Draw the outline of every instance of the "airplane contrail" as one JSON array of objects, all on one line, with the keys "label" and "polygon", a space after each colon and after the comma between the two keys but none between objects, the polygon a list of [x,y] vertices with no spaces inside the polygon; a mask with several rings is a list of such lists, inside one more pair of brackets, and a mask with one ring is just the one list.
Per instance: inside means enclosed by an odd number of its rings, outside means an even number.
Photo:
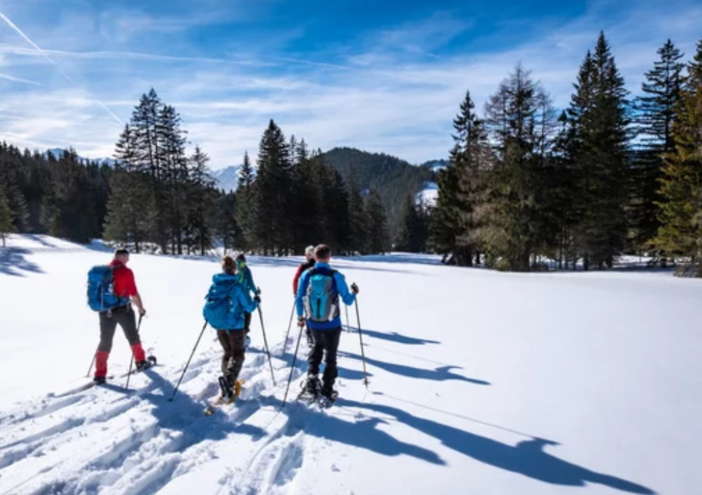
[{"label": "airplane contrail", "polygon": [[[66,73],[62,71],[56,62],[43,50],[34,42],[15,24],[5,15],[0,11],[0,18],[3,20],[28,43],[40,54],[55,67],[58,72],[68,81],[74,85],[74,82]],[[119,123],[123,124],[122,120],[107,107],[104,103],[97,99],[94,100],[112,117]]]}]

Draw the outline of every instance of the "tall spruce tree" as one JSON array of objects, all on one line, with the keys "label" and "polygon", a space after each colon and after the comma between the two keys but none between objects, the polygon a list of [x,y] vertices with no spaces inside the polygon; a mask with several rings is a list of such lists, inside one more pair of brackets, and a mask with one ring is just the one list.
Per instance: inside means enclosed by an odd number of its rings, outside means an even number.
[{"label": "tall spruce tree", "polygon": [[635,153],[632,165],[632,224],[634,246],[640,250],[645,248],[658,232],[660,210],[658,206],[662,199],[659,194],[660,181],[664,164],[663,155],[674,152],[674,144],[672,132],[673,123],[676,119],[676,111],[680,98],[682,82],[682,72],[686,64],[679,62],[684,56],[669,39],[658,51],[660,59],[654,63],[654,68],[646,73],[646,81],[642,85],[643,96],[639,96],[635,101],[637,132],[643,147]]},{"label": "tall spruce tree", "polygon": [[256,233],[255,224],[257,217],[256,213],[255,188],[255,174],[247,151],[245,152],[243,164],[239,172],[238,186],[236,193],[236,221],[240,230],[241,239],[239,243],[241,248],[245,250],[253,248],[256,244]]},{"label": "tall spruce tree", "polygon": [[689,64],[680,99],[676,109],[676,119],[673,124],[672,133],[675,146],[674,151],[665,155],[665,165],[661,193],[663,200],[660,204],[661,210],[661,224],[655,244],[668,255],[688,258],[691,264],[681,273],[702,277],[702,155],[700,151],[702,147],[702,108],[702,40],[700,40],[693,61]]},{"label": "tall spruce tree", "polygon": [[206,251],[212,247],[215,235],[216,221],[215,209],[217,208],[219,195],[215,188],[209,167],[209,156],[196,146],[195,151],[189,159],[190,165],[187,189],[187,217],[188,247],[189,253],[191,245],[197,248],[201,255],[205,256]]},{"label": "tall spruce tree", "polygon": [[219,195],[215,216],[216,220],[215,231],[217,237],[222,244],[225,253],[238,247],[242,247],[242,235],[241,230],[238,224],[236,215],[237,211],[237,194],[233,192],[223,193]]},{"label": "tall spruce tree", "polygon": [[265,254],[287,254],[293,242],[293,222],[289,215],[291,210],[292,180],[290,150],[281,129],[271,120],[261,139],[258,157],[258,167],[255,192],[256,215],[255,226],[256,237]]},{"label": "tall spruce tree", "polygon": [[324,238],[323,227],[323,217],[325,210],[322,201],[322,181],[320,180],[319,169],[315,160],[310,154],[303,138],[294,151],[296,164],[294,168],[293,176],[294,224],[294,250],[296,254],[301,254],[305,246],[322,242]]},{"label": "tall spruce tree", "polygon": [[421,203],[417,204],[413,195],[408,195],[405,200],[403,207],[400,228],[396,243],[398,250],[408,252],[418,253],[426,251],[428,236],[428,218],[425,206]]},{"label": "tall spruce tree", "polygon": [[355,253],[366,254],[368,250],[368,225],[369,221],[367,217],[362,194],[355,171],[355,168],[352,163],[349,168],[348,191],[349,221],[349,230],[348,249],[353,254]]},{"label": "tall spruce tree", "polygon": [[392,247],[387,218],[387,214],[383,205],[382,199],[377,191],[371,189],[365,199],[365,209],[368,220],[368,250],[370,254],[384,254],[390,251]]},{"label": "tall spruce tree", "polygon": [[574,131],[574,149],[573,153],[575,180],[575,189],[578,195],[576,207],[579,215],[574,231],[574,240],[586,270],[593,266],[600,268],[613,265],[616,256],[625,249],[627,237],[627,219],[626,208],[628,196],[629,149],[628,144],[629,136],[627,110],[627,92],[605,35],[601,32],[593,54],[588,53],[582,65],[569,111]]},{"label": "tall spruce tree", "polygon": [[541,235],[546,219],[544,212],[547,192],[544,181],[543,155],[546,151],[551,125],[552,113],[547,95],[538,83],[532,80],[529,72],[519,65],[515,70],[500,86],[496,94],[492,96],[487,106],[487,124],[492,133],[495,158],[488,184],[490,190],[483,205],[480,219],[485,226],[480,230],[490,264],[499,269],[514,271],[529,271],[532,256],[537,253],[543,242]]},{"label": "tall spruce tree", "polygon": [[436,204],[432,212],[430,227],[431,237],[435,251],[443,256],[443,261],[452,264],[456,264],[457,239],[462,230],[459,221],[460,210],[458,184],[458,171],[455,163],[452,159],[444,170],[440,170],[437,177],[438,193]]},{"label": "tall spruce tree", "polygon": [[3,189],[4,188],[0,187],[0,238],[2,241],[2,248],[6,247],[6,238],[8,234],[14,232],[13,215]]}]

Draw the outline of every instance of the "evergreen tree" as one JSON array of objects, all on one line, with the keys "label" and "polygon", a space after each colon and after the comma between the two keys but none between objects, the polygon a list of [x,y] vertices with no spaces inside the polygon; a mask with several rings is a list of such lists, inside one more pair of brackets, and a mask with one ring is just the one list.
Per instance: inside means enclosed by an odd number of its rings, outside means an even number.
[{"label": "evergreen tree", "polygon": [[676,120],[673,124],[672,133],[675,146],[675,150],[665,156],[665,165],[661,191],[663,201],[660,205],[661,209],[661,224],[655,244],[668,255],[687,257],[690,261],[690,273],[698,277],[702,277],[702,157],[700,151],[702,147],[702,70],[702,40],[699,41],[695,57],[689,65],[681,94],[680,101],[676,108]]},{"label": "evergreen tree", "polygon": [[238,187],[236,193],[236,222],[240,230],[240,247],[243,249],[250,249],[255,245],[256,239],[256,231],[255,224],[257,217],[256,213],[255,180],[255,175],[247,151],[244,156],[244,161],[239,173]]},{"label": "evergreen tree", "polygon": [[264,133],[260,143],[258,158],[258,170],[256,179],[255,198],[256,211],[255,224],[256,240],[266,254],[276,253],[280,255],[287,253],[293,241],[293,223],[289,215],[292,208],[291,196],[292,192],[292,181],[290,151],[281,129],[271,120],[268,127]]},{"label": "evergreen tree", "polygon": [[670,39],[658,51],[661,60],[654,62],[654,68],[646,73],[646,81],[642,85],[644,96],[637,97],[635,104],[637,119],[637,132],[644,147],[634,155],[632,181],[633,195],[632,208],[634,239],[634,245],[641,250],[657,233],[659,226],[658,217],[660,213],[657,205],[662,199],[658,193],[663,165],[663,156],[674,151],[674,143],[672,133],[673,123],[676,119],[676,110],[680,97],[684,64],[679,61],[683,56]]},{"label": "evergreen tree", "polygon": [[2,241],[2,248],[6,247],[6,236],[10,233],[14,232],[13,219],[13,215],[2,187],[0,187],[0,238]]},{"label": "evergreen tree", "polygon": [[574,162],[575,186],[578,196],[576,205],[579,215],[574,231],[574,241],[587,269],[592,265],[600,268],[613,265],[615,257],[625,248],[627,235],[627,217],[625,209],[628,197],[628,143],[627,92],[605,36],[601,33],[593,55],[588,53],[582,65],[569,112],[574,130],[573,158]]},{"label": "evergreen tree", "polygon": [[365,199],[365,209],[368,220],[368,250],[370,254],[385,254],[392,249],[387,219],[387,215],[380,196],[376,190],[370,190]]},{"label": "evergreen tree", "polygon": [[218,204],[218,194],[215,188],[208,164],[209,156],[201,150],[197,145],[194,152],[190,159],[190,167],[187,200],[188,212],[187,210],[189,238],[189,253],[191,244],[197,247],[201,255],[205,255],[206,251],[212,247],[215,233],[215,217],[213,213]]},{"label": "evergreen tree", "polygon": [[368,250],[368,224],[369,222],[364,205],[363,197],[356,177],[355,168],[352,163],[349,170],[348,193],[349,219],[349,228],[348,249],[352,254],[356,253],[365,254]]},{"label": "evergreen tree", "polygon": [[495,160],[487,185],[489,192],[482,207],[481,220],[484,224],[481,233],[490,264],[496,268],[514,271],[529,271],[531,258],[543,247],[543,230],[546,220],[545,213],[547,192],[544,181],[544,156],[548,146],[552,116],[548,98],[540,85],[532,80],[529,72],[518,66],[514,71],[500,86],[496,94],[490,98],[487,108],[487,123],[492,132]]},{"label": "evergreen tree", "polygon": [[413,195],[408,195],[404,202],[403,209],[402,220],[396,244],[398,250],[408,252],[418,253],[426,251],[428,235],[428,218],[424,205],[415,203]]},{"label": "evergreen tree", "polygon": [[232,192],[219,194],[218,203],[216,209],[216,235],[222,244],[225,253],[242,245],[242,234],[236,219],[237,207],[237,194]]},{"label": "evergreen tree", "polygon": [[431,236],[435,251],[443,256],[443,261],[452,264],[456,263],[455,255],[457,248],[457,238],[461,233],[461,227],[459,221],[460,208],[459,199],[457,165],[451,160],[444,170],[439,171],[437,179],[438,191],[437,201],[431,217]]},{"label": "evergreen tree", "polygon": [[296,163],[293,173],[293,198],[295,206],[294,213],[294,253],[301,254],[305,246],[322,242],[324,238],[324,223],[323,219],[326,210],[322,201],[322,182],[320,178],[320,173],[328,173],[324,171],[320,172],[320,168],[309,153],[305,142],[302,138],[294,151]]}]

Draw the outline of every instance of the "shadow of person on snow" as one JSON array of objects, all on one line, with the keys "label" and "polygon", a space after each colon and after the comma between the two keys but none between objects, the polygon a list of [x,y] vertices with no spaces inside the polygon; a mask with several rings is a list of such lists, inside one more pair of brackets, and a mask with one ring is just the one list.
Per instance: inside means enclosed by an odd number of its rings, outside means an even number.
[{"label": "shadow of person on snow", "polygon": [[40,273],[44,273],[42,269],[37,264],[27,260],[25,257],[33,251],[24,248],[16,247],[0,247],[0,274],[19,277],[25,277],[23,272]]},{"label": "shadow of person on snow", "polygon": [[[395,332],[383,332],[365,329],[362,330],[364,338],[366,336],[377,339],[407,345],[441,344],[440,341],[424,339],[406,336]],[[352,333],[357,333],[357,327],[353,326],[348,326]]]},{"label": "shadow of person on snow", "polygon": [[588,483],[595,483],[630,493],[650,495],[656,493],[647,487],[614,476],[598,473],[556,457],[544,451],[546,446],[559,445],[555,442],[538,438],[523,441],[514,446],[430,420],[415,416],[403,410],[385,405],[373,403],[364,403],[338,398],[336,405],[380,413],[394,417],[400,422],[414,429],[437,439],[450,449],[483,463],[546,483],[563,486],[584,486]]},{"label": "shadow of person on snow", "polygon": [[[434,369],[430,369],[418,368],[406,365],[386,362],[377,360],[366,356],[365,360],[367,364],[382,369],[391,373],[415,379],[421,379],[435,381],[444,381],[451,380],[462,381],[478,385],[492,385],[487,381],[462,376],[451,371],[453,369],[463,369],[458,366],[441,366]],[[361,356],[353,353],[345,352],[339,352],[339,357],[345,357],[357,360],[362,360]]]}]

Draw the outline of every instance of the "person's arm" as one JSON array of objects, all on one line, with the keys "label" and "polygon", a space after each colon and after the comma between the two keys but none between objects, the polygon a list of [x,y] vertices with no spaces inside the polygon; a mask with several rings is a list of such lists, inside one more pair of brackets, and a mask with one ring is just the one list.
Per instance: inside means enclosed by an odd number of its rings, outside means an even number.
[{"label": "person's arm", "polygon": [[140,315],[145,315],[146,311],[144,307],[143,302],[139,293],[138,292],[131,296],[132,300],[137,307]]},{"label": "person's arm", "polygon": [[241,306],[245,312],[250,313],[254,312],[258,306],[258,302],[252,299],[248,290],[242,290],[238,287],[236,290],[238,300]]},{"label": "person's arm", "polygon": [[247,278],[247,285],[248,289],[256,295],[258,295],[259,291],[254,282],[252,273],[251,269],[247,267],[246,280]]},{"label": "person's arm", "polygon": [[125,292],[129,295],[131,300],[137,307],[139,311],[139,314],[143,316],[146,313],[141,296],[136,286],[135,279],[134,275],[132,271],[125,268],[125,274],[124,272],[126,288]]},{"label": "person's arm", "polygon": [[296,293],[296,307],[298,319],[299,318],[304,316],[304,294],[305,294],[309,278],[309,272],[304,272],[300,279],[298,289]]},{"label": "person's arm", "polygon": [[343,302],[347,305],[351,305],[355,302],[356,298],[356,294],[350,291],[346,283],[345,278],[340,272],[336,272],[334,276],[336,283],[337,287],[337,291]]},{"label": "person's arm", "polygon": [[299,285],[300,278],[303,272],[303,266],[304,265],[300,264],[296,272],[293,282],[293,292],[294,296],[296,296]]}]

